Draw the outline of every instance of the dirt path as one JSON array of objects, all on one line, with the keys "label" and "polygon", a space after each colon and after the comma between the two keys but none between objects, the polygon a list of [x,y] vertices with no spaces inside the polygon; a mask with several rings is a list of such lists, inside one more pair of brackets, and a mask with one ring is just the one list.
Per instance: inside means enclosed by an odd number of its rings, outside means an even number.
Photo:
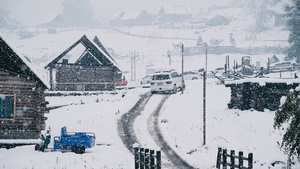
[{"label": "dirt path", "polygon": [[[164,95],[158,104],[156,108],[152,109],[154,110],[146,119],[148,120],[143,124],[147,125],[148,131],[144,132],[149,132],[152,138],[155,142],[161,149],[162,153],[162,168],[184,169],[188,169],[193,168],[180,157],[166,142],[163,137],[158,125],[158,121],[159,113],[163,105],[170,95]],[[144,109],[151,97],[151,93],[147,93],[143,95],[135,105],[128,113],[124,114],[118,122],[118,128],[119,134],[125,146],[133,153],[133,144],[137,143],[140,145],[144,145],[138,139],[137,134],[134,129],[134,122]]]}]

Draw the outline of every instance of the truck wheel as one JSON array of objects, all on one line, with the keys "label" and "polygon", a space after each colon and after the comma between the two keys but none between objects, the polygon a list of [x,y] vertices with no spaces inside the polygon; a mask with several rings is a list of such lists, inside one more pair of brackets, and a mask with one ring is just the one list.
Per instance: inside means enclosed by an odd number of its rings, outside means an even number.
[{"label": "truck wheel", "polygon": [[79,152],[79,154],[83,154],[85,151],[85,146],[81,146]]},{"label": "truck wheel", "polygon": [[38,144],[36,144],[35,147],[35,151],[38,151],[40,149],[40,145]]},{"label": "truck wheel", "polygon": [[40,151],[44,152],[45,148],[45,145],[43,145],[40,147]]},{"label": "truck wheel", "polygon": [[74,145],[71,149],[71,151],[75,153],[79,153],[80,149],[80,147],[76,145]]}]

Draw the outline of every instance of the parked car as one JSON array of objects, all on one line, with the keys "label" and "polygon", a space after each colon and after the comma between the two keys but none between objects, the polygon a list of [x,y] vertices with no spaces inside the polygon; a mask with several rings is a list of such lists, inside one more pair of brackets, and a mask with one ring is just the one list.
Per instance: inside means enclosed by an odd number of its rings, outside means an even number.
[{"label": "parked car", "polygon": [[201,75],[199,73],[192,71],[188,71],[183,73],[184,77],[184,80],[196,80],[201,79]]},{"label": "parked car", "polygon": [[287,71],[294,71],[295,69],[295,65],[288,61],[286,62],[284,62],[276,63],[270,66],[270,72],[274,72]]},{"label": "parked car", "polygon": [[185,86],[184,87],[184,82],[182,82],[182,77],[174,70],[165,70],[163,71],[159,71],[153,74],[151,82],[150,81],[151,86],[150,86],[152,94],[159,92],[169,92],[174,94],[177,93],[178,89],[183,90],[184,90]]},{"label": "parked car", "polygon": [[152,79],[152,75],[146,75],[145,78],[144,76],[140,82],[141,85],[145,84],[149,84]]},{"label": "parked car", "polygon": [[127,86],[128,82],[124,77],[123,79],[119,79],[117,80],[115,85],[118,86]]}]

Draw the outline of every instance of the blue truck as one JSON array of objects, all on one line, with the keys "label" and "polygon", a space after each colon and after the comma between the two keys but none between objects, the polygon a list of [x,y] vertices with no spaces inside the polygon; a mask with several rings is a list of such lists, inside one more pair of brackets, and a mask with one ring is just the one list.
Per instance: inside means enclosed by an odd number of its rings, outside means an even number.
[{"label": "blue truck", "polygon": [[[94,133],[90,132],[67,132],[67,130],[66,126],[65,126],[61,128],[61,136],[56,136],[53,138],[54,142],[53,149],[56,150],[70,150],[75,153],[80,154],[84,153],[86,148],[90,148],[94,146],[95,146],[95,140],[96,138]],[[48,148],[48,146],[50,142],[51,137],[50,132],[47,131],[47,134],[45,138],[42,134],[41,138],[42,140],[41,144],[37,144],[35,147],[36,152],[37,151],[43,151]]]}]

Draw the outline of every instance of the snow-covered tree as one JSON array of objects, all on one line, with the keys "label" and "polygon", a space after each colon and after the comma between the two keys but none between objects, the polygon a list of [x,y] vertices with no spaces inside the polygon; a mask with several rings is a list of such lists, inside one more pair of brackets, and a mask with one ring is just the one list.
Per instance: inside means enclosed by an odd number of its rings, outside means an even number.
[{"label": "snow-covered tree", "polygon": [[68,21],[73,25],[71,26],[79,26],[81,27],[90,26],[93,20],[94,14],[92,6],[90,2],[90,0],[64,0],[62,4],[63,8],[63,14]]},{"label": "snow-covered tree", "polygon": [[286,13],[287,21],[286,23],[290,31],[289,37],[288,41],[290,45],[289,49],[287,51],[287,55],[286,59],[292,59],[296,58],[297,63],[300,63],[300,0],[292,0],[292,5],[287,6],[285,9]]},{"label": "snow-covered tree", "polygon": [[276,4],[280,2],[280,0],[242,0],[244,1],[236,0],[232,0],[231,5],[245,8],[245,10],[248,10],[249,15],[252,15],[255,19],[254,31],[259,32],[266,30],[266,24],[271,17],[274,13],[273,11],[268,8],[269,7],[275,6]]},{"label": "snow-covered tree", "polygon": [[280,129],[283,125],[287,124],[286,133],[285,131],[281,145],[284,150],[290,155],[288,156],[292,156],[294,155],[298,157],[300,156],[300,103],[300,87],[299,87],[294,90],[291,90],[289,94],[285,97],[281,97],[281,103],[280,108],[276,111],[275,115],[274,124],[274,128]]}]

